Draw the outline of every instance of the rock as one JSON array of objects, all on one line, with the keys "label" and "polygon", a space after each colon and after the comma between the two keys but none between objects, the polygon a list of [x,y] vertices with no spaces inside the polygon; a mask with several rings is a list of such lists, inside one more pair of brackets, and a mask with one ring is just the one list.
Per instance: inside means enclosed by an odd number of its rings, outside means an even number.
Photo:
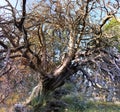
[{"label": "rock", "polygon": [[33,112],[33,109],[30,107],[22,105],[24,104],[18,103],[20,104],[16,104],[15,103],[14,108],[12,112]]},{"label": "rock", "polygon": [[27,111],[24,105],[20,104],[15,104],[14,108],[14,112],[27,112]]}]

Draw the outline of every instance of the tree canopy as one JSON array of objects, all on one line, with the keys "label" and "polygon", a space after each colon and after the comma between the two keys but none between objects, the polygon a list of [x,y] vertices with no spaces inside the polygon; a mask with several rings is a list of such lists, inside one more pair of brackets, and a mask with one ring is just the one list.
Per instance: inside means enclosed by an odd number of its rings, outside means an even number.
[{"label": "tree canopy", "polygon": [[[52,91],[61,86],[66,82],[64,81],[72,76],[81,77],[88,82],[88,86],[93,86],[97,88],[106,90],[107,92],[114,85],[118,84],[120,80],[120,55],[116,43],[119,44],[119,38],[113,39],[113,35],[112,31],[114,32],[117,30],[113,30],[112,27],[117,26],[119,27],[119,22],[117,22],[119,17],[120,9],[119,11],[120,4],[119,0],[41,0],[37,1],[30,7],[26,5],[26,0],[22,0],[21,3],[22,5],[20,10],[17,9],[17,0],[15,6],[8,0],[4,0],[6,4],[0,6],[1,11],[0,14],[0,64],[0,78],[4,77],[5,79],[10,81],[13,76],[18,77],[20,83],[23,79],[22,75],[21,77],[22,72],[15,72],[21,70],[19,66],[23,66],[23,70],[31,70],[37,73],[37,77],[39,77],[38,85],[34,88],[32,93],[29,99],[25,103],[25,105],[30,104],[34,98],[42,94],[46,94]],[[11,87],[9,86],[10,82],[9,81],[8,87],[13,88],[14,83]],[[110,32],[106,31],[110,29]],[[81,82],[82,79],[78,80]]]}]

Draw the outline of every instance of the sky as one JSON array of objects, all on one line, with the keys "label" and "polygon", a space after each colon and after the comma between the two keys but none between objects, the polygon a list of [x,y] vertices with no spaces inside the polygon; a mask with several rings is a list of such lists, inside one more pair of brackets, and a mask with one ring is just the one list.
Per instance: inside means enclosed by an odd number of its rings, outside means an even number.
[{"label": "sky", "polygon": [[[14,8],[16,6],[16,8],[18,11],[21,10],[22,3],[21,5],[22,0],[7,0],[13,5]],[[36,1],[40,1],[38,0],[25,0],[27,1],[27,5],[26,5],[28,9],[33,6],[31,5]],[[0,0],[0,7],[6,5],[4,4],[8,4],[4,1],[6,0]],[[0,15],[2,12],[2,14],[6,13],[2,10],[0,10]],[[120,14],[117,14],[118,17],[120,17]],[[115,0],[110,0],[112,2]],[[105,0],[107,1],[109,0]],[[18,3],[16,2],[18,1]],[[17,4],[18,5],[16,5],[16,4]],[[7,11],[8,11],[8,10],[7,9]],[[98,17],[98,14],[97,15]]]},{"label": "sky", "polygon": [[[17,1],[17,0],[9,0],[9,1],[14,7],[16,5]],[[6,5],[7,4],[5,0],[0,0],[0,6]],[[18,2],[17,8],[21,8],[20,7],[19,5],[21,0],[18,0]]]},{"label": "sky", "polygon": [[[21,9],[22,4],[22,0],[7,0],[13,5],[11,6],[16,7],[16,8],[19,12]],[[25,0],[27,1],[27,5],[26,5],[28,9],[32,6],[33,2],[37,1],[35,0]],[[9,10],[3,9],[1,11],[0,9],[0,14],[3,15],[6,13],[6,14],[9,13],[10,14],[12,12],[7,11]],[[8,4],[7,3],[5,0],[0,0],[0,7]]]},{"label": "sky", "polygon": [[[16,7],[18,10],[21,9],[21,4],[22,0],[7,0],[15,7],[17,3],[17,7]],[[27,0],[27,6],[30,5],[32,5],[33,2],[37,0]],[[5,0],[0,0],[0,6],[5,6],[3,5],[7,4]]]}]

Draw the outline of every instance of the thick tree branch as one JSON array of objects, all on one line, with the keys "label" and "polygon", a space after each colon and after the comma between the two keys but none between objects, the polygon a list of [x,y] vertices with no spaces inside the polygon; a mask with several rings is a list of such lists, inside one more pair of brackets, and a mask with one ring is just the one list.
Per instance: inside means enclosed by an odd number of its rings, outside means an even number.
[{"label": "thick tree branch", "polygon": [[100,26],[100,29],[105,25],[107,21],[113,17],[113,15],[109,15],[105,17],[102,22]]},{"label": "thick tree branch", "polygon": [[3,43],[5,42],[0,41],[0,45],[5,49],[8,49],[8,46]]},{"label": "thick tree branch", "polygon": [[25,32],[23,28],[25,26],[23,25],[25,20],[26,14],[26,0],[23,0],[22,13],[22,17],[20,21],[18,23],[15,19],[15,24],[18,29],[22,32]]},{"label": "thick tree branch", "polygon": [[67,55],[68,55],[65,59],[65,60],[60,67],[59,67],[55,70],[53,75],[55,76],[59,75],[66,70],[67,67],[71,62],[75,54],[75,41],[76,43],[75,39],[75,35],[76,37],[75,31],[71,31],[70,34],[68,46],[68,51]]}]

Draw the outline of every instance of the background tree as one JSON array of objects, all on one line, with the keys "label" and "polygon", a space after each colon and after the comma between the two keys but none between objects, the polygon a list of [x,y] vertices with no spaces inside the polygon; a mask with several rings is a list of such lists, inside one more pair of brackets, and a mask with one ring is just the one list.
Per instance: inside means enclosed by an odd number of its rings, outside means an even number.
[{"label": "background tree", "polygon": [[[89,0],[74,0],[76,1],[66,0],[65,1],[59,0],[54,1],[52,0],[41,0],[33,5],[30,10],[26,10],[26,0],[22,0],[22,10],[18,11],[8,0],[5,0],[7,5],[0,7],[4,12],[5,10],[6,16],[1,13],[0,20],[1,20],[0,27],[0,44],[1,48],[0,53],[2,54],[0,59],[4,61],[4,66],[1,70],[0,77],[4,76],[9,73],[13,66],[14,61],[18,59],[26,66],[29,66],[29,68],[37,73],[39,77],[39,81],[37,86],[33,90],[30,96],[24,103],[24,105],[33,104],[34,99],[40,97],[37,104],[39,107],[42,103],[41,99],[45,96],[50,92],[63,85],[66,79],[73,75],[82,75],[88,82],[88,84],[101,89],[108,90],[110,86],[107,86],[109,82],[117,82],[120,77],[119,66],[119,54],[115,48],[108,43],[111,39],[108,38],[103,32],[103,27],[111,18],[116,16],[119,12],[119,1],[117,0],[112,1],[108,0],[109,1],[101,0],[103,1]],[[116,77],[118,77],[116,81]]]},{"label": "background tree", "polygon": [[120,32],[119,34],[120,26],[119,28],[120,23],[119,18],[115,19],[117,18],[112,18],[104,27],[104,33],[108,38],[112,38],[109,40],[112,42],[110,42],[115,48],[116,46],[119,51],[119,42]]}]

